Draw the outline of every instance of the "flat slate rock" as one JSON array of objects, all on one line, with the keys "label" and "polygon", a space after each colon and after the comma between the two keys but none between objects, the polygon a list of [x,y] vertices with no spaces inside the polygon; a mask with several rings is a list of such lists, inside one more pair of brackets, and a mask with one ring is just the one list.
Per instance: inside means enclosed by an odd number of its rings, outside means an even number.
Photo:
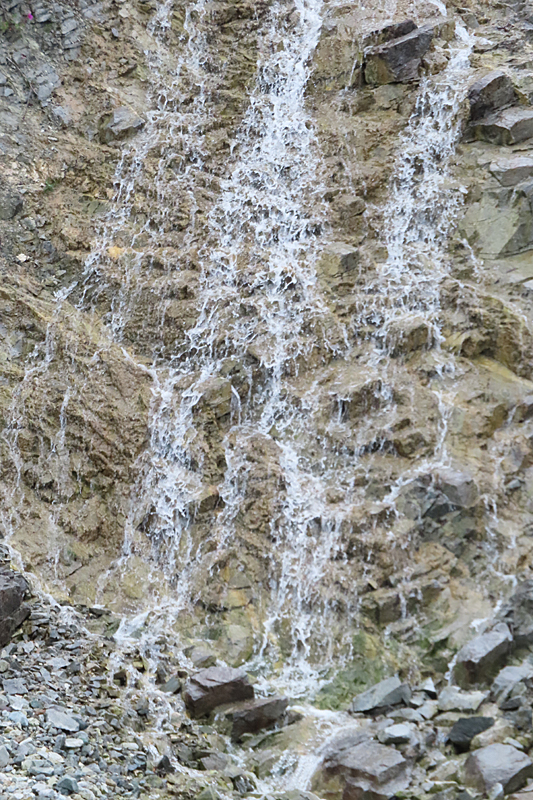
[{"label": "flat slate rock", "polygon": [[46,713],[47,722],[52,725],[57,729],[69,732],[77,732],[80,730],[80,726],[79,722],[62,709],[54,708],[49,708]]},{"label": "flat slate rock", "polygon": [[465,764],[465,778],[467,783],[482,792],[488,793],[497,784],[501,784],[505,794],[512,793],[524,786],[529,778],[533,777],[533,763],[526,754],[510,745],[500,744],[493,744],[475,751],[469,756]]},{"label": "flat slate rock", "polygon": [[182,690],[182,695],[188,712],[194,717],[206,716],[217,707],[221,705],[252,699],[254,695],[254,688],[249,684],[247,675],[238,669],[223,667],[210,667],[197,673],[188,680]]},{"label": "flat slate rock", "polygon": [[238,707],[227,712],[226,716],[232,720],[232,727],[231,736],[234,741],[238,741],[245,733],[254,733],[260,730],[270,728],[283,720],[288,704],[288,699],[280,697],[270,697],[259,699],[244,703]]},{"label": "flat slate rock", "polygon": [[509,624],[513,634],[513,639],[516,646],[521,647],[526,647],[533,644],[533,579],[528,579],[520,584],[517,589],[508,602],[502,613],[502,617]]},{"label": "flat slate rock", "polygon": [[23,679],[19,678],[13,679],[7,679],[3,680],[3,689],[7,695],[22,695],[27,693],[28,689]]},{"label": "flat slate rock", "polygon": [[402,683],[398,677],[391,677],[377,684],[370,689],[356,696],[352,702],[350,710],[354,713],[362,712],[367,713],[383,708],[409,702],[411,695],[411,690],[408,684]]},{"label": "flat slate rock", "polygon": [[453,672],[455,680],[461,687],[466,688],[473,684],[486,681],[493,676],[503,665],[505,659],[511,648],[512,642],[512,636],[508,626],[504,623],[499,623],[491,630],[475,638],[462,647],[457,654],[455,666]]},{"label": "flat slate rock", "polygon": [[489,717],[467,717],[456,722],[451,729],[447,740],[452,743],[458,752],[464,752],[468,751],[472,739],[477,735],[488,729],[494,725],[494,719]]}]

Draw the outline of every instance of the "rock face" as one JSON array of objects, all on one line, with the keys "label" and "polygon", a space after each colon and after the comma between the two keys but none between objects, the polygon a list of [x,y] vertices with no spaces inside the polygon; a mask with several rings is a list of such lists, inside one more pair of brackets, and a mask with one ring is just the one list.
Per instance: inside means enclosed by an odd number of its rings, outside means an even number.
[{"label": "rock face", "polygon": [[497,625],[490,631],[477,637],[463,647],[458,653],[454,670],[454,677],[458,684],[464,688],[476,683],[485,682],[494,676],[501,666],[510,650],[513,639],[507,624],[502,623]]},{"label": "rock face", "polygon": [[529,778],[533,777],[533,764],[527,755],[510,745],[500,744],[494,744],[471,753],[465,764],[465,775],[467,783],[480,791],[489,793],[496,784],[501,784],[506,795],[521,788]]},{"label": "rock face", "polygon": [[350,710],[354,713],[365,712],[371,713],[378,710],[387,707],[409,702],[411,694],[410,687],[406,684],[402,683],[398,677],[392,677],[381,682],[353,699]]},{"label": "rock face", "polygon": [[380,85],[397,82],[402,83],[415,80],[418,76],[418,71],[423,57],[427,52],[431,44],[434,34],[433,26],[424,26],[396,39],[371,49],[365,55],[365,68],[364,73],[366,82],[371,85]]},{"label": "rock face", "polygon": [[7,568],[0,568],[0,647],[5,646],[9,641],[13,633],[22,623],[28,616],[30,612],[29,606],[24,604],[24,600],[29,587],[25,579],[20,575]]},{"label": "rock face", "polygon": [[249,684],[247,676],[237,669],[217,667],[211,667],[197,673],[187,681],[181,693],[187,709],[192,716],[197,717],[208,715],[218,706],[252,698],[254,694],[253,687]]}]

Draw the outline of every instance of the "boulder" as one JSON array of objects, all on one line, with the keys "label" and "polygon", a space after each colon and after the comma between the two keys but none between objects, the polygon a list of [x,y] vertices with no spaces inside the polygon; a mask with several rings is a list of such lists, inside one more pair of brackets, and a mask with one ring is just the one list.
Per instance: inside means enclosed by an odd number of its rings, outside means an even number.
[{"label": "boulder", "polygon": [[143,128],[145,123],[143,119],[127,107],[119,107],[113,111],[111,115],[105,115],[100,122],[100,140],[107,144],[115,140],[121,140],[136,133]]},{"label": "boulder", "polygon": [[363,713],[375,712],[383,708],[409,702],[411,695],[411,690],[408,684],[402,683],[397,676],[383,680],[370,689],[356,696],[352,702],[351,709],[352,713],[365,712]]},{"label": "boulder", "polygon": [[374,800],[385,800],[406,789],[409,783],[408,763],[400,753],[393,748],[385,746],[373,740],[369,740],[361,743],[330,758],[324,764],[324,777],[336,779],[340,778],[346,780],[343,796],[343,800],[359,800],[363,797],[370,797]]},{"label": "boulder", "polygon": [[8,644],[13,633],[29,615],[31,609],[23,602],[29,587],[23,576],[7,568],[0,567],[0,648]]},{"label": "boulder", "polygon": [[504,667],[498,674],[493,683],[491,689],[491,695],[494,700],[500,704],[506,701],[520,683],[529,679],[533,678],[533,665],[525,661],[522,665]]},{"label": "boulder", "polygon": [[252,733],[275,726],[283,721],[288,703],[287,698],[277,697],[267,697],[247,702],[226,712],[226,717],[232,721],[231,738],[237,742],[245,733]]},{"label": "boulder", "polygon": [[494,725],[494,719],[489,717],[468,717],[459,720],[454,724],[448,736],[448,741],[454,745],[457,752],[465,752],[469,750],[472,739],[476,736]]},{"label": "boulder", "polygon": [[221,705],[252,699],[255,691],[248,681],[248,677],[241,670],[223,667],[210,667],[199,672],[190,678],[183,687],[182,694],[186,707],[191,716],[196,717],[207,715],[215,708]]},{"label": "boulder", "polygon": [[511,79],[504,73],[500,71],[494,71],[471,84],[468,94],[468,98],[470,106],[470,121],[480,120],[489,115],[513,104],[516,100],[516,93]]},{"label": "boulder", "polygon": [[474,125],[473,130],[475,138],[494,144],[502,146],[510,146],[521,142],[533,137],[533,108],[521,107],[512,107],[487,117]]},{"label": "boulder", "polygon": [[509,626],[512,633],[514,644],[518,647],[526,647],[533,644],[533,579],[529,579],[521,583],[504,608],[502,615],[503,619]]},{"label": "boulder", "polygon": [[490,165],[490,170],[502,186],[507,187],[513,187],[533,176],[533,156],[521,155],[514,155],[507,158],[499,158]]},{"label": "boulder", "polygon": [[367,83],[374,86],[391,83],[406,83],[417,79],[421,60],[428,50],[434,36],[434,26],[428,25],[416,29],[406,35],[368,50],[365,56],[364,76]]},{"label": "boulder", "polygon": [[484,682],[493,677],[500,668],[511,648],[512,636],[508,626],[504,623],[499,623],[491,630],[475,638],[462,647],[457,656],[453,672],[455,680],[463,688],[479,682]]},{"label": "boulder", "polygon": [[454,686],[446,686],[439,695],[438,700],[438,707],[440,711],[476,711],[487,697],[487,693],[479,691],[464,692]]},{"label": "boulder", "polygon": [[465,762],[465,782],[479,791],[489,793],[496,784],[501,784],[505,795],[520,789],[533,774],[533,763],[526,754],[510,745],[500,744],[493,744],[472,753]]}]

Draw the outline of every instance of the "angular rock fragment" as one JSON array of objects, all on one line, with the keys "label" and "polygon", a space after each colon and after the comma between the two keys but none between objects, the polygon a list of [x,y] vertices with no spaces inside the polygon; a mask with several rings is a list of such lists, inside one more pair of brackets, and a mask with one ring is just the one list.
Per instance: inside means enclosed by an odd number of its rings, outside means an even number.
[{"label": "angular rock fragment", "polygon": [[1,183],[0,184],[0,220],[5,221],[9,220],[16,216],[23,208],[23,198],[15,191]]},{"label": "angular rock fragment", "polygon": [[489,717],[467,717],[456,722],[451,729],[447,740],[452,743],[458,752],[465,752],[469,749],[472,739],[476,736],[494,725],[494,719]]},{"label": "angular rock fragment", "polygon": [[434,36],[434,26],[427,25],[417,29],[399,38],[373,48],[365,54],[365,66],[364,75],[367,83],[374,86],[391,83],[405,83],[417,79],[421,60],[428,50]]},{"label": "angular rock fragment", "polygon": [[511,79],[504,73],[500,71],[493,71],[471,85],[468,94],[468,98],[470,106],[470,120],[475,121],[483,118],[513,104],[516,100],[516,93]]},{"label": "angular rock fragment", "polygon": [[377,735],[381,743],[385,745],[395,745],[395,746],[409,743],[413,736],[414,729],[408,723],[397,723],[386,728]]},{"label": "angular rock fragment", "polygon": [[49,708],[46,713],[47,722],[52,725],[57,729],[69,732],[78,732],[80,729],[80,723],[70,715],[61,709],[57,708]]},{"label": "angular rock fragment", "polygon": [[0,570],[0,647],[5,646],[9,641],[13,633],[29,615],[31,609],[23,602],[29,587],[23,576],[3,566]]},{"label": "angular rock fragment", "polygon": [[356,696],[352,702],[351,709],[352,713],[364,712],[364,713],[376,711],[379,709],[403,703],[407,704],[411,696],[411,690],[408,684],[402,683],[398,677],[392,677],[382,681],[368,690]]},{"label": "angular rock fragment", "polygon": [[500,704],[506,701],[518,684],[533,677],[533,665],[527,662],[517,666],[509,666],[505,667],[499,672],[492,685],[491,692],[492,698]]},{"label": "angular rock fragment", "polygon": [[100,133],[100,138],[103,143],[109,143],[115,140],[121,140],[136,133],[144,127],[144,120],[128,108],[124,107],[119,107],[112,112],[111,116],[107,115],[102,119]]},{"label": "angular rock fragment", "polygon": [[508,623],[513,635],[513,641],[517,647],[526,647],[533,643],[533,580],[529,579],[520,584],[517,590],[512,596],[504,609],[502,616],[504,620]]},{"label": "angular rock fragment", "polygon": [[510,745],[500,744],[493,744],[480,749],[470,755],[465,764],[465,782],[480,791],[489,793],[496,784],[501,784],[505,794],[516,791],[524,785],[528,779],[533,776],[533,763],[526,754]]},{"label": "angular rock fragment", "polygon": [[508,158],[501,158],[493,162],[490,166],[491,173],[495,176],[502,186],[507,187],[515,186],[533,176],[533,156],[520,156],[516,155]]},{"label": "angular rock fragment", "polygon": [[337,280],[345,275],[353,272],[357,267],[359,263],[359,252],[353,246],[340,242],[332,242],[323,251],[316,267],[318,277],[328,282]]},{"label": "angular rock fragment", "polygon": [[487,693],[479,691],[464,692],[454,686],[446,686],[439,695],[438,700],[438,707],[440,711],[476,711],[487,697]]},{"label": "angular rock fragment", "polygon": [[346,783],[343,795],[344,800],[359,800],[363,796],[371,797],[375,800],[386,800],[407,787],[409,782],[408,763],[398,751],[393,748],[387,747],[375,741],[371,740],[361,743],[329,759],[324,765],[325,777],[340,777],[346,779]]},{"label": "angular rock fragment", "polygon": [[476,123],[473,127],[473,131],[475,138],[494,144],[502,146],[510,146],[521,142],[533,137],[533,108],[511,107]]},{"label": "angular rock fragment", "polygon": [[470,508],[477,504],[479,494],[476,484],[472,477],[469,473],[451,469],[441,469],[436,476],[436,485],[449,501],[454,506],[461,508]]},{"label": "angular rock fragment", "polygon": [[510,650],[512,642],[511,632],[505,623],[499,623],[491,630],[475,638],[469,642],[458,652],[454,669],[454,678],[463,689],[473,684],[487,681],[498,671]]},{"label": "angular rock fragment", "polygon": [[260,730],[270,728],[283,720],[288,703],[287,699],[280,697],[270,697],[249,701],[225,713],[232,722],[231,738],[237,742],[245,733],[254,733]]},{"label": "angular rock fragment", "polygon": [[196,717],[207,715],[216,707],[224,704],[247,700],[254,697],[254,689],[249,683],[246,674],[237,669],[222,667],[211,667],[197,673],[187,681],[182,691],[182,695],[187,709],[191,716]]}]

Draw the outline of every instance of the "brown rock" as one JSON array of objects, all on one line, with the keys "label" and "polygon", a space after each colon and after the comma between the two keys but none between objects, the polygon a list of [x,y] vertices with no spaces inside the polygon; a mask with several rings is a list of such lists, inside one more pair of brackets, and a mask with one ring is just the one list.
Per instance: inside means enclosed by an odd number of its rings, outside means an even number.
[{"label": "brown rock", "polygon": [[249,683],[246,674],[237,669],[221,667],[210,667],[199,672],[188,680],[183,688],[182,695],[187,709],[191,716],[196,717],[207,715],[215,708],[224,704],[251,699],[254,695],[254,689]]}]

